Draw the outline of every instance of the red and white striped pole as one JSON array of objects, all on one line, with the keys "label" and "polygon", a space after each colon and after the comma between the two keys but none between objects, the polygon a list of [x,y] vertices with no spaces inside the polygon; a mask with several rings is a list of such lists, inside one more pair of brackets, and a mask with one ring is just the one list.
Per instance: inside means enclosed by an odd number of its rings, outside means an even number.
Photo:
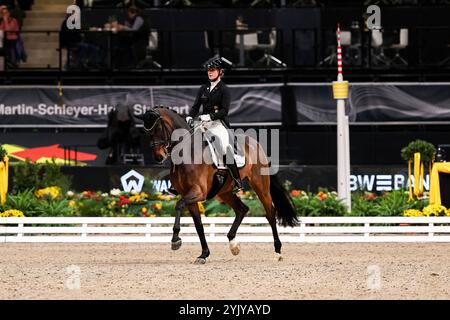
[{"label": "red and white striped pole", "polygon": [[338,23],[337,28],[337,62],[338,70],[337,81],[333,81],[333,95],[337,102],[337,167],[338,179],[337,184],[338,194],[338,198],[342,200],[346,204],[349,211],[351,210],[350,177],[350,162],[349,139],[349,124],[348,117],[345,113],[345,101],[348,97],[348,82],[343,80],[342,56],[341,39],[340,27]]},{"label": "red and white striped pole", "polygon": [[338,73],[337,80],[339,81],[343,81],[342,64],[342,56],[341,39],[340,26],[338,22],[337,27],[337,59]]}]

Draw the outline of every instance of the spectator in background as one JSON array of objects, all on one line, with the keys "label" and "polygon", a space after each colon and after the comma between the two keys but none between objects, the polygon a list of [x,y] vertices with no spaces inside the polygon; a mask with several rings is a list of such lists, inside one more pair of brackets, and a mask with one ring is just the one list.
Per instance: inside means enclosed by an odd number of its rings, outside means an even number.
[{"label": "spectator in background", "polygon": [[8,61],[13,67],[17,67],[18,62],[16,52],[16,44],[18,39],[19,25],[16,19],[11,16],[9,11],[6,7],[2,7],[1,11],[2,13],[2,20],[0,24],[0,29],[4,31],[4,46],[6,54]]},{"label": "spectator in background", "polygon": [[131,31],[132,33],[127,35],[127,34],[122,33],[120,43],[118,48],[119,56],[119,65],[123,66],[123,62],[131,62],[133,68],[141,61],[145,59],[147,45],[148,45],[150,29],[146,19],[140,15],[136,7],[131,7],[127,9],[127,17],[125,23],[116,25],[118,31]]},{"label": "spectator in background", "polygon": [[[100,57],[100,49],[95,45],[87,42],[84,38],[86,31],[74,30],[68,29],[67,25],[67,21],[70,16],[69,13],[63,22],[61,26],[60,35],[60,47],[67,49],[67,68],[74,67],[81,68],[98,67],[100,64],[101,55]],[[73,54],[76,50],[76,56]]]},{"label": "spectator in background", "polygon": [[19,30],[21,30],[23,25],[23,21],[26,16],[25,12],[23,10],[20,6],[17,0],[14,0],[14,5],[11,10],[10,12],[11,16],[15,18],[18,22],[19,26]]}]

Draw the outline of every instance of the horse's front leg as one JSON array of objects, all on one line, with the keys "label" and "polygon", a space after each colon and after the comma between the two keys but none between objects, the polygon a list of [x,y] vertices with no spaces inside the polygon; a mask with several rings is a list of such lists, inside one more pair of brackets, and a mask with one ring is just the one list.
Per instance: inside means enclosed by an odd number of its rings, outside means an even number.
[{"label": "horse's front leg", "polygon": [[180,219],[181,213],[187,205],[194,221],[195,226],[199,237],[202,248],[202,252],[200,256],[195,260],[194,264],[203,264],[206,262],[206,258],[209,257],[210,253],[206,240],[203,226],[201,220],[199,208],[197,203],[204,200],[204,195],[200,192],[201,193],[192,193],[187,195],[178,201],[176,205],[176,215],[175,224],[173,230],[172,249],[177,250],[181,245],[181,240],[178,235],[180,230]]},{"label": "horse's front leg", "polygon": [[185,206],[184,200],[182,199],[177,202],[175,209],[176,209],[176,214],[175,221],[173,229],[173,236],[171,242],[171,249],[173,250],[177,250],[181,247],[182,243],[182,241],[180,237],[179,238],[180,226],[180,222],[181,214]]}]

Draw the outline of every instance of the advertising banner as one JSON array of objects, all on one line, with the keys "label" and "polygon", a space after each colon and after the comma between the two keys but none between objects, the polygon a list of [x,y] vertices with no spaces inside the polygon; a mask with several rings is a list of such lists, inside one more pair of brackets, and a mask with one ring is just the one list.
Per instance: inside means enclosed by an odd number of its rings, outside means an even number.
[{"label": "advertising banner", "polygon": [[[135,115],[143,115],[146,111],[155,106],[165,106],[177,111],[181,116],[186,116],[195,100],[199,86],[176,86],[122,87],[97,87],[93,86],[79,87],[63,87],[61,92],[55,87],[46,86],[40,87],[18,86],[10,86],[5,90],[0,90],[0,125],[55,125],[71,127],[79,127],[106,126],[108,112],[118,105],[131,105]],[[244,85],[231,86],[231,104],[229,112],[229,118],[232,123],[281,123],[281,102],[280,85],[275,84],[267,85]]]}]

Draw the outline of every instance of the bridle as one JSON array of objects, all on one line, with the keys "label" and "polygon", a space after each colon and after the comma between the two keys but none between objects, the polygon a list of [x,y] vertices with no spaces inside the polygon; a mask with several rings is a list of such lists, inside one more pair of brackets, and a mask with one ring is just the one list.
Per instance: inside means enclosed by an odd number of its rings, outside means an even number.
[{"label": "bridle", "polygon": [[153,132],[157,126],[159,124],[162,130],[163,139],[161,140],[153,141],[153,137],[150,146],[153,150],[156,146],[163,145],[164,150],[167,155],[170,156],[170,152],[172,148],[171,137],[169,130],[167,127],[166,123],[159,113],[153,110],[150,110],[153,114],[157,116],[157,117],[153,124],[150,128],[146,128],[145,125],[145,120],[144,123],[144,130],[152,137],[154,136],[154,132]]}]

